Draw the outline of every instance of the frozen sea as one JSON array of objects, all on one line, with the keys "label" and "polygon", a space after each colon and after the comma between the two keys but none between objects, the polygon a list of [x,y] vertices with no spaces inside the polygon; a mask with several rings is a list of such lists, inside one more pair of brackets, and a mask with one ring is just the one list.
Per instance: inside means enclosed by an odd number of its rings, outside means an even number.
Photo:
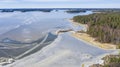
[{"label": "frozen sea", "polygon": [[[102,56],[106,54],[112,53],[115,51],[113,50],[104,50],[94,46],[92,46],[88,43],[84,42],[86,41],[79,40],[73,37],[69,32],[60,34],[58,35],[55,34],[56,31],[62,29],[68,29],[81,30],[84,28],[81,26],[75,27],[67,20],[70,19],[74,16],[79,15],[88,15],[93,13],[90,11],[89,11],[82,13],[67,13],[63,10],[58,10],[60,11],[44,12],[36,12],[38,11],[30,12],[20,12],[4,13],[0,13],[0,38],[1,44],[0,42],[1,47],[5,47],[4,48],[0,48],[0,52],[1,52],[0,56],[4,57],[4,56],[9,57],[9,56],[13,58],[19,57],[22,59],[20,59],[14,60],[16,61],[12,63],[4,66],[2,67],[81,67],[82,64],[86,62],[90,61],[94,63],[101,63],[100,56]],[[2,53],[5,54],[5,55],[2,55]],[[8,55],[6,56],[5,52]],[[13,40],[15,40],[14,42],[13,44]],[[32,44],[36,43],[35,44],[35,45]],[[23,55],[23,58],[20,57],[22,57]],[[36,42],[37,40],[37,44]]]}]

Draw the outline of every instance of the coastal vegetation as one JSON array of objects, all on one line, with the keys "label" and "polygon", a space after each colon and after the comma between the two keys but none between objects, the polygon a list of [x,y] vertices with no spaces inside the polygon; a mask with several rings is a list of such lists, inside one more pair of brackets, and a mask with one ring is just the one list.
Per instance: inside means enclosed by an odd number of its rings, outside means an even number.
[{"label": "coastal vegetation", "polygon": [[[118,48],[120,48],[120,13],[118,12],[111,12],[105,13],[107,12],[103,12],[101,13],[97,13],[89,15],[79,16],[77,16],[73,17],[73,21],[76,22],[83,24],[87,24],[88,28],[87,27],[87,31],[86,33],[88,34],[94,38],[95,38],[95,40],[100,42],[103,43],[111,43],[117,45]],[[116,55],[108,55],[103,58],[104,62],[101,66],[101,64],[94,64],[91,66],[89,67],[119,67],[120,63],[120,54]]]},{"label": "coastal vegetation", "polygon": [[105,61],[104,62],[103,64],[105,65],[98,64],[94,64],[89,67],[120,67],[120,55],[109,55],[105,56],[104,58],[101,58]]},{"label": "coastal vegetation", "polygon": [[96,40],[103,43],[110,43],[115,44],[119,46],[120,44],[120,13],[118,12],[111,12],[107,13],[97,13],[89,15],[79,16],[75,16],[73,19],[73,21],[84,24],[87,24],[88,28],[87,30],[87,34],[88,34],[93,37],[96,39],[94,40]]}]

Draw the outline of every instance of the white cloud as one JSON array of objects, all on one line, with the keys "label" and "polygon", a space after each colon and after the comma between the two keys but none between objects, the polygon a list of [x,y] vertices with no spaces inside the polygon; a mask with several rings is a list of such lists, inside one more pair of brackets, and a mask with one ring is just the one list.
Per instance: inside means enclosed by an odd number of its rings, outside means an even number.
[{"label": "white cloud", "polygon": [[27,1],[30,2],[28,1],[37,2],[51,2],[62,1],[71,1],[69,0],[21,0],[23,1]]},{"label": "white cloud", "polygon": [[[105,1],[110,2],[107,0],[0,0],[0,2],[89,2],[87,3],[92,2],[104,2]],[[111,0],[109,1],[114,1],[115,2],[120,0]]]},{"label": "white cloud", "polygon": [[102,0],[0,0],[0,2],[93,2],[100,1]]},{"label": "white cloud", "polygon": [[67,7],[65,8],[69,7],[74,8],[72,7],[78,8],[76,7],[81,8],[93,8],[91,7],[95,8],[100,7],[98,8],[102,7],[105,8],[110,7],[111,8],[115,7],[116,8],[120,7],[119,2],[120,4],[120,0],[109,0],[111,1],[105,0],[107,1],[103,0],[0,0],[0,8],[50,8],[48,7],[52,8]]},{"label": "white cloud", "polygon": [[0,0],[0,2],[63,2],[68,1],[68,2],[72,0]]},{"label": "white cloud", "polygon": [[0,2],[17,2],[17,0],[0,0]]},{"label": "white cloud", "polygon": [[101,1],[103,0],[21,0],[21,1],[34,2],[92,2]]}]

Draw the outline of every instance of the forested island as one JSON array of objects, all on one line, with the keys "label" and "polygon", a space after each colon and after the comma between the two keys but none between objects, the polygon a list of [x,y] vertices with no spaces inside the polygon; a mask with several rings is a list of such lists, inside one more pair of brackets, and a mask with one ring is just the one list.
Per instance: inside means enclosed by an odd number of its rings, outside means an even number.
[{"label": "forested island", "polygon": [[83,24],[87,24],[88,26],[88,28],[87,33],[93,37],[97,38],[95,39],[103,43],[112,43],[118,45],[120,45],[120,13],[96,13],[94,14],[82,16],[76,16],[72,19],[76,22],[78,22]]}]

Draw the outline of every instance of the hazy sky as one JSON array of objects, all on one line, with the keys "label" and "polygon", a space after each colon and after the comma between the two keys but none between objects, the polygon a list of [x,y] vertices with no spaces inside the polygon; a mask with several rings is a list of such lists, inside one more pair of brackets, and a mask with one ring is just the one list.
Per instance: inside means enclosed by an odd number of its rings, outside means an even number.
[{"label": "hazy sky", "polygon": [[120,0],[0,0],[0,8],[120,8]]}]

